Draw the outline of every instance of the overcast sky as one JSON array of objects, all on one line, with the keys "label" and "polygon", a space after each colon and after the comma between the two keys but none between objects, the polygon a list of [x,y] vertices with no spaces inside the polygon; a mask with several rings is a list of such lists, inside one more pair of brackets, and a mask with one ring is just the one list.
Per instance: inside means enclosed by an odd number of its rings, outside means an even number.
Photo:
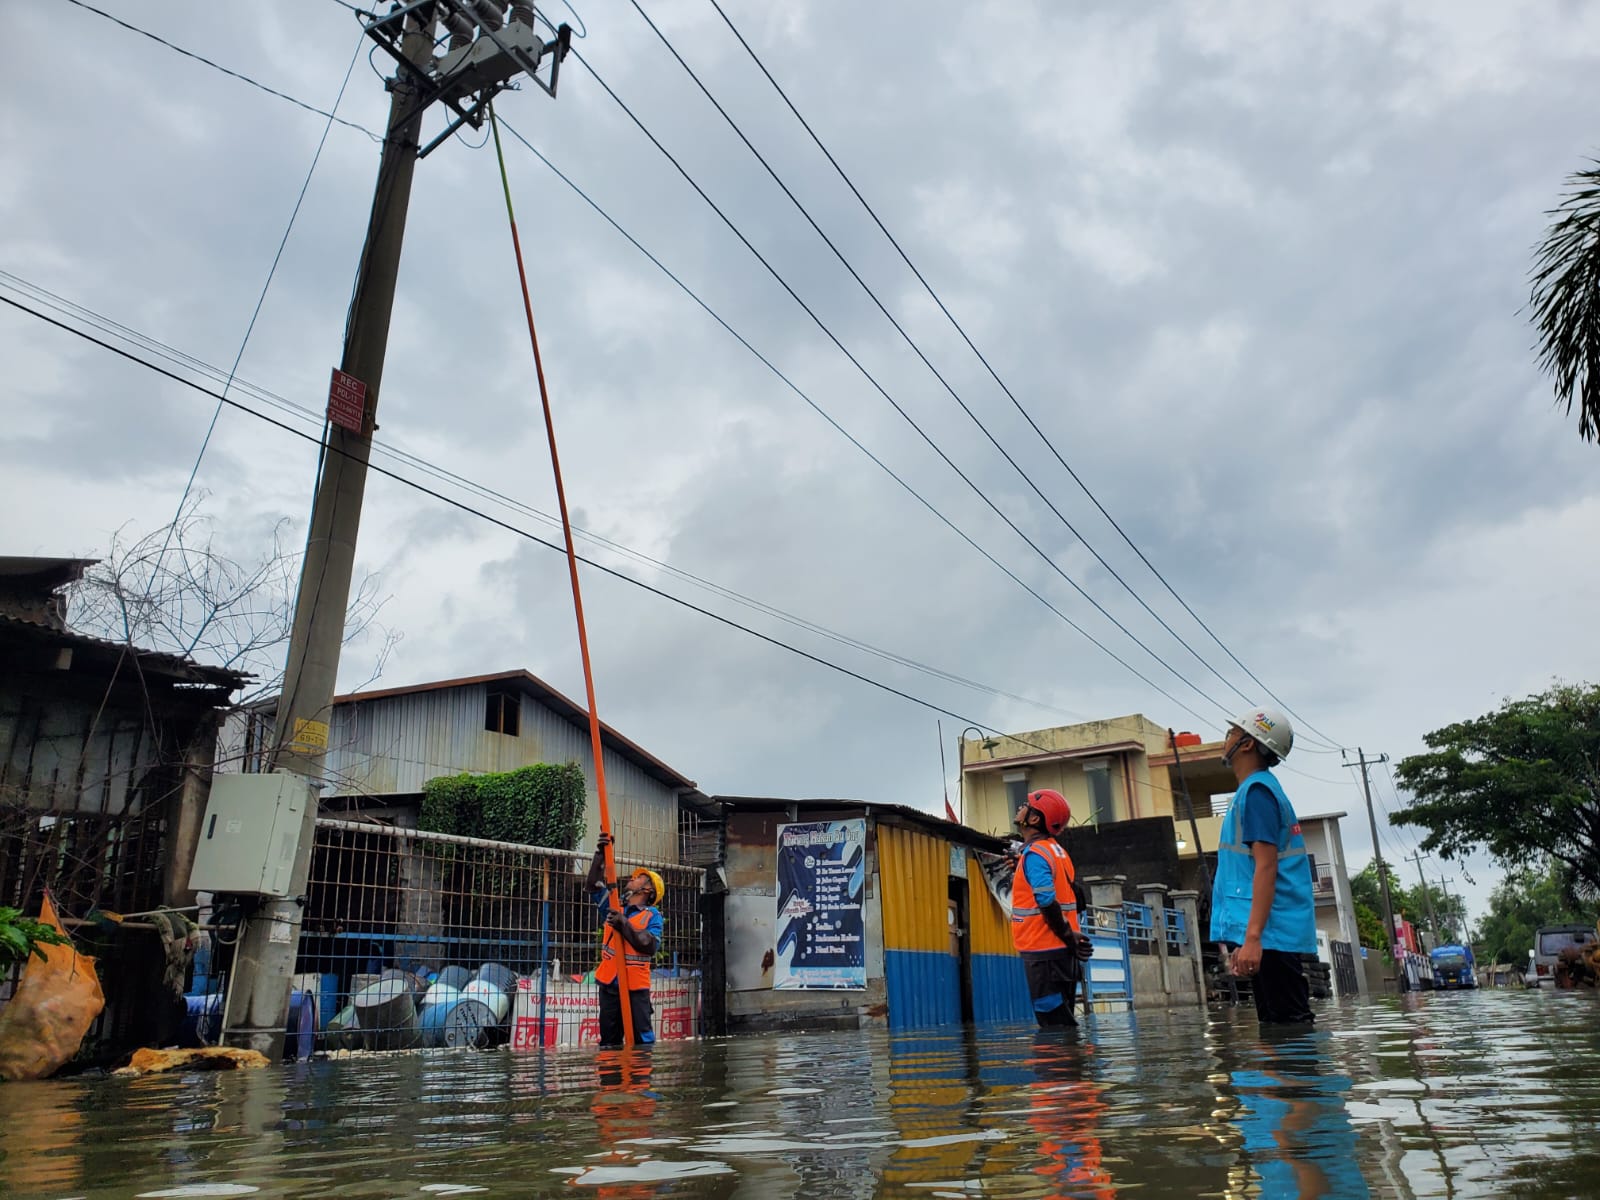
[{"label": "overcast sky", "polygon": [[[728,13],[997,371],[1108,512],[1253,673],[1335,743],[1404,758],[1426,732],[1562,680],[1600,679],[1593,615],[1600,583],[1600,449],[1582,443],[1535,369],[1524,308],[1531,251],[1565,178],[1599,147],[1600,10],[1581,4],[782,4],[724,0]],[[1212,737],[1257,688],[1180,608],[1026,425],[794,120],[707,0],[649,3],[649,13],[1019,467],[1138,592],[1229,680],[1221,683],[1138,606],[962,414],[628,4],[582,4],[584,55],[905,410],[1055,563],[1169,664],[1147,657],[995,516],[840,353],[572,57],[554,100],[532,86],[502,99],[500,112],[848,431],[1007,567],[1152,682],[1117,664],[973,550],[777,379],[519,144],[506,149],[575,518],[586,530],[836,632],[1020,697],[1000,698],[839,645],[591,544],[587,551],[652,583],[990,727],[1017,731],[1134,712]],[[233,362],[326,121],[59,0],[8,6],[13,52],[0,87],[0,268],[224,369]],[[602,717],[714,793],[862,798],[942,808],[935,714],[590,571],[584,578]],[[473,133],[418,165],[383,390],[379,437],[548,514],[555,500],[493,151]],[[95,553],[123,523],[149,530],[168,520],[197,454],[212,402],[10,309],[0,312],[0,492],[8,553]],[[525,667],[577,697],[583,686],[561,556],[378,476],[369,481],[359,557],[391,597],[383,619],[402,634],[383,685]],[[241,379],[319,409],[340,340],[379,152],[364,133],[334,125],[240,366]],[[332,0],[251,4],[102,2],[118,15],[318,108],[331,107],[361,38],[354,16]],[[308,513],[316,447],[226,410],[197,475],[222,540],[248,557],[274,520]],[[1356,863],[1371,853],[1353,774],[1304,737],[1283,778],[1301,813],[1348,809],[1343,838]],[[380,129],[388,99],[362,48],[338,116]],[[1498,872],[1477,860],[1448,868],[1477,910]],[[370,645],[346,657],[346,685],[366,677]],[[549,538],[549,525],[497,505],[493,514]],[[1417,834],[1385,829],[1390,855],[1412,853]],[[943,718],[947,752],[965,721]]]}]

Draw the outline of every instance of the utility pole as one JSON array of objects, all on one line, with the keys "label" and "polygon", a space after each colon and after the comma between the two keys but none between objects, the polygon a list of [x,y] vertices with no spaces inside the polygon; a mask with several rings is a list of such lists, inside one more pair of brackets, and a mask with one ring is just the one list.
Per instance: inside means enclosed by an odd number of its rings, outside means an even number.
[{"label": "utility pole", "polygon": [[1432,856],[1421,852],[1420,847],[1414,856],[1406,856],[1408,861],[1414,862],[1417,866],[1424,901],[1427,908],[1434,945],[1436,947],[1441,944],[1440,928],[1436,915],[1430,888],[1422,869],[1422,861]]},{"label": "utility pole", "polygon": [[[1455,912],[1455,899],[1448,890],[1448,884],[1455,881],[1453,877],[1447,878],[1440,874],[1441,893],[1445,902],[1447,913]],[[1461,913],[1462,919],[1462,928],[1456,930],[1457,940],[1464,943],[1467,939],[1465,927],[1465,913],[1463,904]]]},{"label": "utility pole", "polygon": [[[507,0],[418,0],[400,3],[366,23],[366,33],[396,62],[396,73],[387,83],[391,105],[339,370],[330,393],[328,439],[313,505],[275,729],[271,769],[301,776],[321,786],[366,478],[415,165],[464,124],[481,127],[493,96],[524,72],[552,96],[571,34],[564,24],[548,45],[535,32],[533,3],[516,0],[506,21]],[[313,849],[319,804],[313,798],[302,818],[287,899],[267,898],[246,915],[234,959],[223,1018],[223,1042],[260,1051],[275,1059],[281,1055]],[[420,144],[424,116],[436,101],[456,114],[426,147]],[[451,36],[448,51],[436,58],[436,26],[442,19]],[[548,83],[537,74],[541,59],[549,57]]]},{"label": "utility pole", "polygon": [[1397,950],[1396,929],[1387,866],[1382,857],[1367,767],[1388,761],[1388,755],[1384,754],[1373,760],[1365,759],[1363,749],[1358,747],[1358,764],[1350,764],[1346,760],[1345,765],[1356,765],[1360,768],[1374,852],[1374,860],[1377,866],[1381,887],[1387,941],[1392,959],[1395,963],[1400,990],[1405,991],[1405,974],[1401,969]]}]

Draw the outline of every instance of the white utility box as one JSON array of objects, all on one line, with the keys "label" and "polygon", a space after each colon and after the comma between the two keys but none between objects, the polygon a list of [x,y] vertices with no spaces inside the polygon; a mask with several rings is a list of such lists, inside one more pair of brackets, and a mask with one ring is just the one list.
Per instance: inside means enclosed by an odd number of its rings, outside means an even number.
[{"label": "white utility box", "polygon": [[291,896],[291,877],[306,806],[315,802],[310,780],[290,773],[264,774],[214,774],[209,799],[188,886],[194,891],[284,897]]}]

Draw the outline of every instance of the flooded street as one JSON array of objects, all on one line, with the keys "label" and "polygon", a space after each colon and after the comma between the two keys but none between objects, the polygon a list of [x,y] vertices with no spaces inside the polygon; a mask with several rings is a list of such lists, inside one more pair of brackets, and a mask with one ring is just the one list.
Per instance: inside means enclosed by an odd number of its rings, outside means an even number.
[{"label": "flooded street", "polygon": [[0,1086],[0,1194],[10,1198],[254,1195],[264,1197],[536,1196],[853,1197],[1301,1196],[1600,1196],[1600,1005],[1594,995],[1516,991],[1431,994],[1323,1009],[1315,1033],[1262,1036],[1249,1009],[1096,1016],[1076,1035],[1005,1026],[901,1036],[873,1033],[795,1034],[661,1045],[652,1054],[433,1052],[233,1074]]}]

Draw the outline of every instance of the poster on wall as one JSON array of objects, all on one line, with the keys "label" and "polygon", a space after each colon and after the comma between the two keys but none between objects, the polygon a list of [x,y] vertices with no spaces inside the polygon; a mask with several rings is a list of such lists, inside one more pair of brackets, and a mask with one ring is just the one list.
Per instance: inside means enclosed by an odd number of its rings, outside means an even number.
[{"label": "poster on wall", "polygon": [[777,938],[773,988],[777,990],[824,989],[864,989],[866,985],[863,905],[866,873],[865,819],[779,824],[777,834]]}]

